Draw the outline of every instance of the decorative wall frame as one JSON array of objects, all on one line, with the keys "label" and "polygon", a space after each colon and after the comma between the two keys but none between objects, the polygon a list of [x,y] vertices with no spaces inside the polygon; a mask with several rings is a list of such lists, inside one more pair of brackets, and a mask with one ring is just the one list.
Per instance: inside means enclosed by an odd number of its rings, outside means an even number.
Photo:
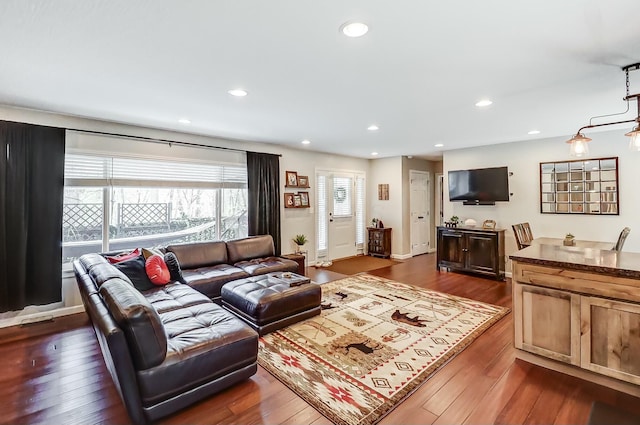
[{"label": "decorative wall frame", "polygon": [[619,215],[618,178],[618,157],[613,157],[550,162],[540,162],[540,212],[544,214],[578,214],[601,215]]},{"label": "decorative wall frame", "polygon": [[378,184],[378,199],[381,200],[389,200],[389,184]]},{"label": "decorative wall frame", "polygon": [[284,193],[284,196],[285,208],[293,208],[294,206],[294,193]]},{"label": "decorative wall frame", "polygon": [[298,185],[298,179],[297,172],[293,171],[286,171],[286,186],[289,187],[297,187]]},{"label": "decorative wall frame", "polygon": [[307,192],[298,192],[300,196],[301,204],[302,207],[308,207],[310,206],[309,201],[309,193]]}]

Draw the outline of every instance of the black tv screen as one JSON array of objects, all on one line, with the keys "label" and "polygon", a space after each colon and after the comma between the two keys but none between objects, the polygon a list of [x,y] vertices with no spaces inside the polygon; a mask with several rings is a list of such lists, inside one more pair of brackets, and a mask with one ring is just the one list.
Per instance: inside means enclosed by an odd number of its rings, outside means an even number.
[{"label": "black tv screen", "polygon": [[496,167],[490,168],[448,171],[449,197],[450,201],[464,201],[482,203],[492,203],[496,201],[509,201],[508,171],[508,167]]}]

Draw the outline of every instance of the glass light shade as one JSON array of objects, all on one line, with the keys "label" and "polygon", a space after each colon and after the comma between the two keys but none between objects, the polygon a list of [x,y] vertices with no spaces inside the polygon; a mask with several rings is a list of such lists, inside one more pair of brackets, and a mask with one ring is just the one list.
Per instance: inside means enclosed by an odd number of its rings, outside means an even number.
[{"label": "glass light shade", "polygon": [[630,137],[629,144],[629,149],[633,151],[640,151],[640,125],[638,125],[631,131],[624,135]]},{"label": "glass light shade", "polygon": [[587,137],[580,133],[577,134],[565,143],[570,143],[570,156],[581,157],[587,155],[589,152],[588,141],[589,143],[592,139]]}]

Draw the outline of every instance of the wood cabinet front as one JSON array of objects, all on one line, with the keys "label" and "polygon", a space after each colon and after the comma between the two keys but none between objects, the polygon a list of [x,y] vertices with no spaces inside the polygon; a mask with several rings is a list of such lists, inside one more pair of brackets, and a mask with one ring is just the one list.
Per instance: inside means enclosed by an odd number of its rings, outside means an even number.
[{"label": "wood cabinet front", "polygon": [[376,256],[384,258],[389,258],[391,255],[391,228],[373,228],[368,228],[368,254],[371,256]]},{"label": "wood cabinet front", "polygon": [[528,361],[623,391],[640,397],[640,328],[640,280],[558,267],[524,263],[513,259],[512,285],[513,289],[514,341],[517,356]]},{"label": "wood cabinet front", "polygon": [[437,230],[437,267],[470,272],[493,276],[498,279],[504,279],[504,264],[505,259],[504,246],[504,230],[500,229],[462,228],[452,228],[439,226]]},{"label": "wood cabinet front", "polygon": [[580,296],[562,291],[519,284],[515,284],[514,289],[514,306],[515,347],[521,349],[567,363],[576,365],[580,365]]},{"label": "wood cabinet front", "polygon": [[614,300],[583,296],[581,302],[582,333],[581,344],[581,366],[594,372],[635,383],[640,385],[640,320],[640,305]]}]

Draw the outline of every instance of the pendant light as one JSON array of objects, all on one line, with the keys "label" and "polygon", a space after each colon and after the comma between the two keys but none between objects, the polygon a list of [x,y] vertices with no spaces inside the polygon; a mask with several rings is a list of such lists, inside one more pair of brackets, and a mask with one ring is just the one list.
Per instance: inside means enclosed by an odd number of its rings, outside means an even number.
[{"label": "pendant light", "polygon": [[[581,157],[587,155],[589,151],[588,144],[592,139],[585,136],[582,131],[586,129],[618,124],[635,122],[638,124],[630,131],[624,135],[630,137],[629,145],[629,149],[633,151],[640,151],[640,93],[630,94],[629,72],[640,69],[640,63],[636,63],[622,68],[626,76],[626,95],[624,99],[627,101],[627,110],[620,113],[601,116],[591,118],[589,125],[583,127],[579,129],[575,136],[574,136],[565,143],[570,144],[570,156]],[[598,118],[606,116],[621,115],[626,114],[629,110],[629,104],[631,99],[636,99],[637,105],[637,118],[633,119],[599,124],[591,124],[591,122],[594,118]]]}]

